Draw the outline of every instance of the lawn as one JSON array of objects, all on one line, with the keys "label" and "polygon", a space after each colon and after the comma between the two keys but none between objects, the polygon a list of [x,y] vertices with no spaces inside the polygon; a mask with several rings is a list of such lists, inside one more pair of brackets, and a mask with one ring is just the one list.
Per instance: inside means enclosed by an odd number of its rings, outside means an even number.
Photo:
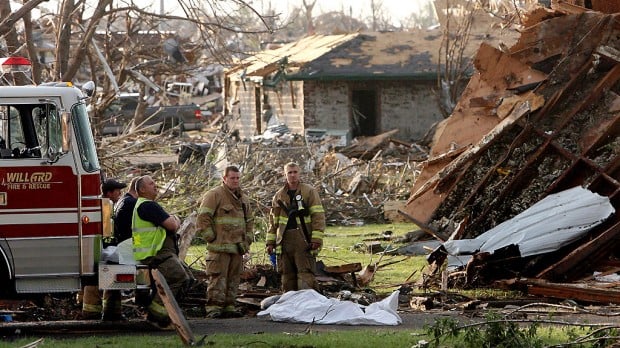
[{"label": "lawn", "polygon": [[[403,283],[414,282],[420,277],[421,271],[427,264],[424,256],[394,256],[386,255],[382,257],[380,253],[373,254],[365,246],[364,241],[380,240],[386,231],[391,231],[391,239],[402,236],[408,232],[418,229],[414,224],[402,223],[392,224],[374,224],[355,226],[328,226],[325,232],[324,244],[317,260],[323,262],[327,266],[334,266],[352,263],[361,263],[362,267],[378,263],[378,269],[372,282],[366,286],[372,288],[376,293],[387,295],[397,288]],[[264,248],[265,244],[263,237],[255,241],[251,247],[249,266],[256,265],[271,264]],[[205,252],[204,244],[191,245],[187,258],[187,262],[196,268],[201,268]],[[393,249],[401,245],[386,239],[379,241],[382,248]],[[262,237],[265,233],[258,233]]]}]

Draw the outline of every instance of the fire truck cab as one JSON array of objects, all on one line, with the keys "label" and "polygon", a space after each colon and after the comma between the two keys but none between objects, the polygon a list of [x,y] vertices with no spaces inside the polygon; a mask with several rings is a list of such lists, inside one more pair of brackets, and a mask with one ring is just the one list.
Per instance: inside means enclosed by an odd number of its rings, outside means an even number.
[{"label": "fire truck cab", "polygon": [[86,278],[95,278],[100,257],[102,235],[112,234],[112,204],[110,200],[101,197],[100,188],[101,179],[100,168],[85,103],[88,96],[69,83],[34,86],[0,86],[0,276],[1,292],[5,294],[61,292],[78,291]]}]

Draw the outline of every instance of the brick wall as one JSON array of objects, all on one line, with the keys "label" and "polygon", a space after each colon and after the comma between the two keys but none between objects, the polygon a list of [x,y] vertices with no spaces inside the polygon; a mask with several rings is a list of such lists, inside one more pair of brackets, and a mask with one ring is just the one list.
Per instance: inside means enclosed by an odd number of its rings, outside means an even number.
[{"label": "brick wall", "polygon": [[[351,126],[351,90],[358,88],[374,90],[377,96],[377,109],[379,132],[384,132],[394,129],[400,129],[395,138],[408,142],[420,140],[434,123],[443,119],[432,91],[435,85],[431,82],[409,81],[381,81],[359,82],[331,81],[305,81],[282,82],[274,88],[266,88],[247,81],[245,91],[242,85],[237,86],[237,98],[239,102],[232,110],[233,128],[239,129],[241,138],[247,138],[257,134],[256,109],[256,87],[259,86],[258,94],[261,108],[264,108],[264,101],[268,101],[279,121],[285,123],[293,133],[302,134],[306,128],[319,128],[337,130],[348,130]],[[263,121],[260,128],[263,133],[267,126]]]}]

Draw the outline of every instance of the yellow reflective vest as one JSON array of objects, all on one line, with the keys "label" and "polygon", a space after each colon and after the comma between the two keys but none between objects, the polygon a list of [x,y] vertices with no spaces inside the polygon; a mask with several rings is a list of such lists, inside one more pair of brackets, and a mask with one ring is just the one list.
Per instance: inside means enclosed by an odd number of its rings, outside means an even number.
[{"label": "yellow reflective vest", "polygon": [[133,256],[135,260],[140,261],[152,256],[155,256],[162,247],[166,237],[166,230],[162,227],[140,218],[138,213],[138,209],[141,204],[149,200],[142,197],[138,197],[133,213],[132,222]]}]

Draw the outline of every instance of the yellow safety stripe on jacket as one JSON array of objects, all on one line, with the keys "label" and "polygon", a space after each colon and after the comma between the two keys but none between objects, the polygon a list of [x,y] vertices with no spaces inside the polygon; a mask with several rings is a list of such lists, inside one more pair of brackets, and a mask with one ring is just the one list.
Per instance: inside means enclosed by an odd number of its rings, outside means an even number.
[{"label": "yellow safety stripe on jacket", "polygon": [[206,248],[208,251],[225,253],[234,254],[239,254],[239,250],[237,244],[230,243],[226,243],[220,244],[209,243]]},{"label": "yellow safety stripe on jacket", "polygon": [[138,261],[143,260],[149,257],[156,255],[163,245],[166,237],[166,231],[162,226],[157,226],[151,222],[141,219],[137,211],[141,204],[149,200],[142,197],[139,197],[133,212],[132,221],[132,234],[134,259]]},{"label": "yellow safety stripe on jacket", "polygon": [[212,216],[214,215],[214,210],[208,207],[200,207],[198,210],[198,214],[208,214]]},{"label": "yellow safety stripe on jacket", "polygon": [[[279,215],[277,223],[283,230],[286,226],[288,221],[288,215]],[[317,239],[322,240],[324,237],[324,232],[319,230],[312,230],[312,239]],[[271,233],[267,233],[266,238],[267,243],[276,241],[276,234]],[[304,216],[304,221],[307,226],[311,226],[312,220],[311,216]],[[316,212],[322,212],[322,206],[314,206]],[[297,217],[297,222],[300,227],[300,223],[301,225],[300,217]],[[321,209],[318,209],[315,207],[319,207]]]},{"label": "yellow safety stripe on jacket", "polygon": [[312,233],[312,239],[317,239],[322,240],[324,236],[324,235],[323,231],[317,230],[313,230]]},{"label": "yellow safety stripe on jacket", "polygon": [[102,309],[102,305],[98,304],[97,305],[91,304],[83,303],[82,308],[83,311],[88,312],[92,312],[101,313]]},{"label": "yellow safety stripe on jacket", "polygon": [[217,216],[213,219],[215,224],[227,225],[240,226],[244,226],[246,222],[244,218],[242,217],[225,217]]},{"label": "yellow safety stripe on jacket", "polygon": [[309,208],[310,212],[310,214],[319,213],[324,213],[324,209],[322,205],[314,205]]}]

